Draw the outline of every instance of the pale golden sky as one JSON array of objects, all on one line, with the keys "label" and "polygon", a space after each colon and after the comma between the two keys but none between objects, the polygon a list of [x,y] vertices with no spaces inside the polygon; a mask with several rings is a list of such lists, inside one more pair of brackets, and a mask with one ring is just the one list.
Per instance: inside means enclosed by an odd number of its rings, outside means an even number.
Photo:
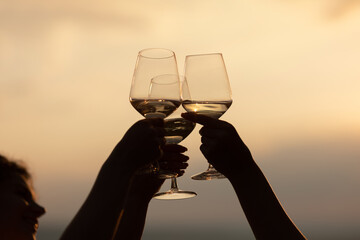
[{"label": "pale golden sky", "polygon": [[[232,106],[222,119],[232,122],[268,175],[270,181],[294,218],[305,225],[315,216],[324,221],[334,223],[327,215],[341,215],[332,205],[348,201],[347,210],[342,211],[340,226],[355,220],[359,221],[360,181],[355,172],[360,168],[358,147],[360,142],[360,67],[360,4],[357,0],[257,1],[244,0],[240,1],[112,1],[92,1],[1,1],[0,6],[0,153],[27,160],[33,173],[40,200],[49,210],[42,222],[68,221],[84,199],[101,165],[117,142],[131,125],[141,117],[127,101],[137,53],[141,49],[151,47],[169,48],[176,52],[181,73],[184,57],[189,54],[217,52],[223,53],[231,83],[234,101]],[[180,187],[195,190],[199,193],[198,199],[185,201],[184,209],[197,209],[200,216],[206,216],[206,207],[222,204],[228,206],[220,215],[219,221],[229,223],[241,215],[241,208],[235,214],[231,209],[239,207],[227,182],[200,184],[187,178],[206,167],[206,163],[200,155],[198,129],[182,144],[189,146],[190,165],[187,174],[179,181]],[[154,202],[149,213],[149,221],[163,223],[168,208],[174,208],[172,203]],[[331,195],[328,209],[320,208],[317,215],[305,205],[313,200],[316,207]],[[327,186],[335,182],[340,184],[335,195]],[[314,196],[314,190],[309,185],[326,190]],[[188,217],[182,216],[177,221],[189,221]],[[224,198],[215,194],[225,190]],[[296,192],[301,192],[301,200],[297,197]],[[340,176],[343,187],[335,176]],[[208,195],[212,201],[200,196]]]}]

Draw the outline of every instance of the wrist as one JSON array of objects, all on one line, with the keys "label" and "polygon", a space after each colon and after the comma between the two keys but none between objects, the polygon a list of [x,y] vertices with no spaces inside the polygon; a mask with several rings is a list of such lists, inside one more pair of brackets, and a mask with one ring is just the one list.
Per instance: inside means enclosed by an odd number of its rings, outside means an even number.
[{"label": "wrist", "polygon": [[135,175],[132,182],[128,196],[128,198],[133,200],[136,201],[150,202],[154,194],[160,190],[160,188],[164,181],[163,179],[159,179],[155,176],[149,175]]},{"label": "wrist", "polygon": [[229,180],[230,182],[233,181],[238,181],[239,179],[244,180],[246,180],[251,174],[257,166],[255,162],[252,158],[250,158],[245,161],[245,160],[238,161],[242,163],[231,168],[225,175]]},{"label": "wrist", "polygon": [[120,189],[128,189],[129,184],[130,185],[134,175],[134,171],[132,171],[129,169],[119,165],[112,162],[106,161],[101,168],[97,177],[96,181],[96,185],[105,186],[104,191],[106,190],[111,191],[109,190],[117,191]]},{"label": "wrist", "polygon": [[110,168],[114,168],[118,171],[122,171],[124,174],[129,173],[134,174],[135,172],[149,163],[148,161],[144,161],[144,158],[137,156],[139,155],[124,144],[122,139],[118,144],[111,153],[107,159],[104,164],[104,166],[110,166]]},{"label": "wrist", "polygon": [[127,203],[131,203],[131,205],[138,206],[148,206],[153,196],[153,194],[149,195],[150,194],[129,194],[127,197]]}]

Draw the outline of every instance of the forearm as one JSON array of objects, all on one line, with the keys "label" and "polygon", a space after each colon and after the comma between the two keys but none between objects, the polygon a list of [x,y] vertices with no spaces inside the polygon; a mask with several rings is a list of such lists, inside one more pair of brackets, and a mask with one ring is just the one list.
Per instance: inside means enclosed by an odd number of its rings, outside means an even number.
[{"label": "forearm", "polygon": [[116,235],[114,239],[117,240],[127,239],[128,240],[140,240],[144,229],[147,212],[148,206],[151,198],[138,196],[140,197],[131,197],[127,199],[122,215],[121,219]]},{"label": "forearm", "polygon": [[249,161],[241,171],[241,172],[228,178],[229,179],[235,190],[245,214],[254,234],[257,239],[305,239],[305,238],[293,223],[284,210],[273,191],[270,185],[261,171],[254,161]]},{"label": "forearm", "polygon": [[165,180],[159,179],[155,176],[149,175],[135,175],[131,185],[125,202],[123,214],[119,225],[115,239],[122,240],[122,239],[137,240],[141,238],[145,224],[148,206],[154,194],[159,191],[160,188],[164,181]]},{"label": "forearm", "polygon": [[119,171],[118,174],[108,174],[109,168],[113,167],[105,164],[102,168],[86,200],[76,215],[63,234],[60,240],[85,239],[112,239],[125,200],[129,184],[130,186],[132,175],[127,171]]}]

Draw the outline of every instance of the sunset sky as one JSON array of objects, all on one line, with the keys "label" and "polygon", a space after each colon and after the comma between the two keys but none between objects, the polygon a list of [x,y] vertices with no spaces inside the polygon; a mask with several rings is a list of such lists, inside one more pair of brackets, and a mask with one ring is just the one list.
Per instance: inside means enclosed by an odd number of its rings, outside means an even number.
[{"label": "sunset sky", "polygon": [[[47,213],[40,221],[39,240],[56,239],[84,200],[102,164],[129,127],[142,117],[129,103],[129,91],[137,54],[140,49],[155,47],[172,49],[176,54],[181,74],[183,70],[185,56],[192,54],[222,52],[225,61],[233,94],[233,104],[222,119],[232,123],[253,154],[287,212],[302,231],[310,239],[352,239],[360,238],[360,11],[360,0],[294,0],[290,1],[272,0],[236,0],[110,1],[44,1],[6,0],[0,2],[0,153],[12,158],[23,159],[32,172],[40,203],[47,208]],[[180,189],[197,191],[197,198],[179,201],[151,201],[143,240],[163,239],[163,231],[169,234],[166,239],[174,239],[179,228],[184,235],[182,239],[203,239],[195,234],[210,229],[235,233],[230,239],[237,239],[243,234],[251,237],[251,231],[229,182],[225,180],[204,182],[191,180],[190,176],[205,169],[207,165],[199,150],[200,140],[197,128],[182,144],[188,147],[189,166],[185,175],[179,179]],[[45,232],[55,228],[59,229],[45,238]],[[166,181],[162,190],[168,189],[170,183]]]}]

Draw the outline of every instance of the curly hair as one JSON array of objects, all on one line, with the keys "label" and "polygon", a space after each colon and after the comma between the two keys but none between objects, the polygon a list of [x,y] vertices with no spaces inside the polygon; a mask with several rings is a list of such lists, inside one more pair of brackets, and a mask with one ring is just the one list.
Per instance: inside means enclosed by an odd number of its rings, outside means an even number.
[{"label": "curly hair", "polygon": [[24,177],[24,178],[29,179],[32,177],[24,165],[18,161],[10,160],[4,156],[0,154],[0,181],[2,181],[10,177],[14,174],[17,174]]}]

